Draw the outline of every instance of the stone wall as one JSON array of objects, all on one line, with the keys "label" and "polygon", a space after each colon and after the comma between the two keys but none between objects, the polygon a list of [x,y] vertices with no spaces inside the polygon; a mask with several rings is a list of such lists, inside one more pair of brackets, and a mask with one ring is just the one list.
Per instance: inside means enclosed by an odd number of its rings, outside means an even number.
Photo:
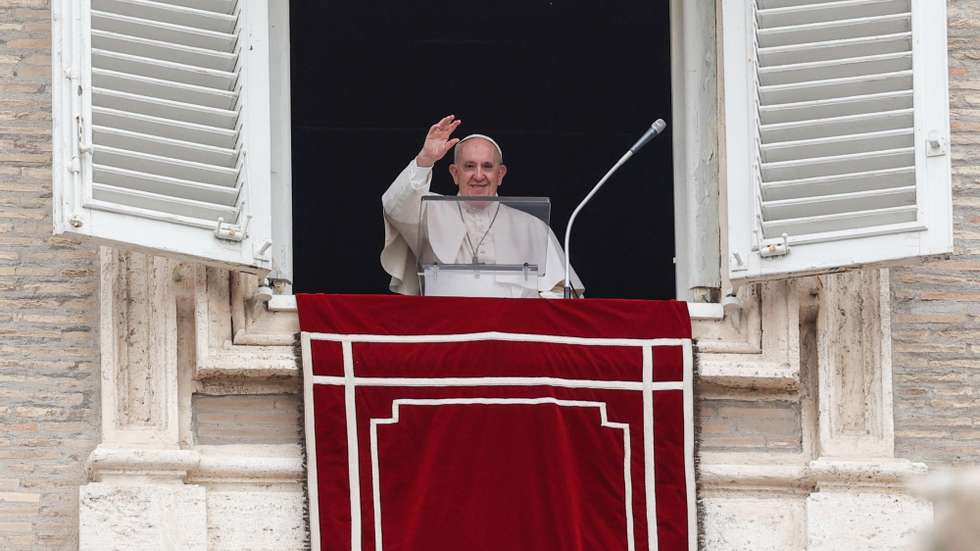
[{"label": "stone wall", "polygon": [[86,481],[85,463],[98,440],[97,265],[95,248],[51,236],[51,62],[50,13],[47,0],[5,0],[0,3],[0,549],[73,549],[77,548],[78,487]]},{"label": "stone wall", "polygon": [[[89,481],[85,461],[99,440],[99,381],[97,339],[97,253],[94,247],[51,236],[51,119],[50,12],[47,0],[3,0],[0,4],[0,549],[75,549],[78,541],[78,487]],[[952,260],[892,270],[896,443],[899,456],[940,464],[974,462],[980,459],[980,332],[980,266],[980,170],[972,159],[980,158],[980,0],[950,0],[950,63],[957,254]],[[802,406],[785,393],[775,393],[762,403],[754,390],[733,396],[725,393],[710,395],[700,405],[703,450],[718,452],[764,451],[771,457],[803,453]],[[263,397],[196,397],[194,427],[200,444],[214,445],[241,444],[268,435],[274,445],[291,439],[296,420],[294,396],[274,394]],[[241,500],[230,489],[218,488],[209,521],[220,525],[224,491],[229,503]],[[244,430],[252,421],[261,421],[261,435]],[[213,529],[212,545],[227,535]],[[803,515],[793,508],[786,515]]]},{"label": "stone wall", "polygon": [[934,465],[980,462],[980,163],[980,0],[949,0],[950,102],[951,107],[955,253],[950,260],[892,270],[893,310],[893,344],[896,451],[898,455]]}]

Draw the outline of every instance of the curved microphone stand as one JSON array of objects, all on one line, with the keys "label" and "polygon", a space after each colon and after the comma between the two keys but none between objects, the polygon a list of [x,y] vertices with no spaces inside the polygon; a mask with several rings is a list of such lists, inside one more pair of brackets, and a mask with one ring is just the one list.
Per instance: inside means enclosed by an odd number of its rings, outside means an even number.
[{"label": "curved microphone stand", "polygon": [[564,278],[565,283],[564,290],[564,298],[574,298],[574,292],[570,278],[570,238],[572,227],[577,216],[582,209],[591,199],[612,175],[638,151],[667,127],[666,122],[662,119],[657,119],[644,134],[615,164],[602,178],[579,204],[573,212],[569,220],[564,237],[564,251],[565,255]]}]

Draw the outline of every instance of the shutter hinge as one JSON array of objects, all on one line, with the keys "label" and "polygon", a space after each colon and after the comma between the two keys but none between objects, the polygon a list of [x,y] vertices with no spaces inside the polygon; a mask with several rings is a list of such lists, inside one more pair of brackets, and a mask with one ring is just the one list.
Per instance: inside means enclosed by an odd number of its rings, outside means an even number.
[{"label": "shutter hinge", "polygon": [[927,140],[927,152],[926,150],[927,157],[931,157],[944,156],[948,150],[947,142],[946,138],[935,131],[929,133]]},{"label": "shutter hinge", "polygon": [[783,233],[781,237],[776,239],[763,240],[759,249],[759,253],[761,257],[766,258],[787,255],[790,251],[790,247],[788,241],[788,234]]},{"label": "shutter hinge", "polygon": [[245,223],[241,225],[235,224],[226,224],[221,216],[218,218],[214,232],[214,236],[219,239],[238,242],[242,242],[247,235],[248,224],[253,216],[250,214],[245,214]]}]

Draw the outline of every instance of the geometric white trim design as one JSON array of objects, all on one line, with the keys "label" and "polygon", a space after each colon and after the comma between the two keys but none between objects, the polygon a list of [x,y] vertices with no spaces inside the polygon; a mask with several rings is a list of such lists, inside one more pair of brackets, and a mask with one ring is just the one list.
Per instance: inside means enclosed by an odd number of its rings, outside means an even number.
[{"label": "geometric white trim design", "polygon": [[[491,386],[552,386],[566,388],[584,388],[604,390],[628,390],[643,391],[647,385],[638,381],[592,380],[549,377],[385,377],[353,377],[348,381],[347,377],[335,376],[313,376],[313,384],[342,385],[349,383],[357,387],[411,386],[424,387],[432,386],[447,387]],[[683,390],[683,383],[679,381],[652,382],[649,386],[651,390]]]},{"label": "geometric white trim design", "polygon": [[[312,549],[320,549],[319,515],[317,495],[316,452],[313,412],[313,385],[343,386],[345,392],[351,519],[351,550],[362,550],[360,475],[355,399],[355,388],[377,386],[453,387],[492,386],[528,386],[537,385],[558,387],[640,391],[643,395],[644,469],[648,542],[648,549],[657,550],[654,454],[653,392],[663,390],[683,390],[684,447],[689,550],[697,550],[697,519],[693,454],[693,373],[692,340],[680,338],[643,339],[622,338],[592,338],[490,331],[486,332],[435,335],[392,335],[301,332],[304,384],[306,435]],[[642,352],[642,381],[590,380],[547,377],[398,377],[357,377],[354,372],[352,346],[356,343],[436,343],[485,341],[489,340],[596,346],[639,347]],[[379,475],[376,426],[397,423],[399,405],[440,405],[456,403],[553,403],[561,406],[596,407],[600,409],[602,426],[623,429],[627,439],[626,450],[629,457],[628,424],[608,422],[604,403],[556,399],[552,397],[532,398],[394,399],[391,419],[370,419],[370,433],[375,517],[375,546],[381,551]],[[344,376],[313,376],[310,344],[314,340],[338,342],[342,347]],[[653,347],[682,347],[683,353],[683,381],[653,382]],[[626,503],[630,550],[634,549],[632,502]],[[628,466],[625,477],[632,482]],[[626,495],[633,496],[630,483]]]},{"label": "geometric white trim design", "polygon": [[365,334],[349,335],[343,334],[308,332],[311,340],[321,340],[338,342],[377,343],[429,343],[470,342],[491,340],[499,341],[548,343],[578,345],[635,347],[652,346],[683,346],[685,342],[689,343],[691,339],[677,338],[639,339],[631,338],[599,338],[564,336],[487,331],[482,332],[435,335],[383,335]]},{"label": "geometric white trim design", "polygon": [[371,429],[370,439],[371,445],[372,475],[375,533],[375,547],[377,551],[382,551],[381,509],[380,492],[380,472],[377,433],[377,426],[382,425],[398,424],[400,405],[421,406],[464,405],[531,405],[550,404],[562,407],[593,407],[599,410],[601,427],[623,430],[624,450],[625,511],[626,515],[628,551],[635,551],[633,521],[630,433],[628,424],[612,422],[608,420],[605,402],[563,400],[550,397],[538,398],[458,398],[436,399],[395,399],[392,404],[392,417],[385,419],[370,419]]}]

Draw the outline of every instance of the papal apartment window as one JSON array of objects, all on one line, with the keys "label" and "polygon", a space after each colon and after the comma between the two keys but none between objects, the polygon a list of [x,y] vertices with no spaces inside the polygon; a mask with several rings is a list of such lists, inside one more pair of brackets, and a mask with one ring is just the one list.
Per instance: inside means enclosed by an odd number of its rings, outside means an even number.
[{"label": "papal apartment window", "polygon": [[[508,2],[487,9],[447,2],[418,4],[253,1],[100,3],[52,0],[53,230],[102,243],[129,246],[295,281],[295,291],[384,292],[388,281],[378,259],[383,242],[380,195],[418,150],[426,127],[448,113],[465,121],[458,133],[482,132],[498,138],[509,168],[503,194],[552,198],[552,226],[560,236],[575,205],[652,120],[662,116],[674,124],[619,172],[578,220],[571,255],[590,297],[675,297],[674,227],[677,231],[677,296],[717,287],[715,222],[724,217],[723,265],[732,284],[825,272],[949,253],[953,244],[945,10],[926,0],[874,2],[853,13],[850,4],[733,0],[716,12],[704,3],[622,1],[592,9],[562,3]],[[439,193],[454,193],[444,162],[436,167],[433,189]],[[718,159],[725,212],[715,208],[713,159]],[[671,20],[678,49],[669,53]],[[715,103],[714,74],[722,102]]]},{"label": "papal apartment window", "polygon": [[[604,4],[514,0],[487,5],[431,0],[422,2],[291,2],[290,23],[294,291],[302,292],[386,293],[389,279],[378,261],[384,238],[380,196],[403,167],[417,154],[428,126],[451,113],[464,121],[456,134],[484,133],[500,142],[508,169],[500,195],[551,197],[553,230],[561,237],[573,208],[654,119],[671,114],[668,1],[627,0]],[[674,297],[674,232],[671,128],[616,174],[577,219],[572,244],[572,260],[591,297],[666,298]],[[446,158],[435,166],[432,191],[455,194]]]}]

